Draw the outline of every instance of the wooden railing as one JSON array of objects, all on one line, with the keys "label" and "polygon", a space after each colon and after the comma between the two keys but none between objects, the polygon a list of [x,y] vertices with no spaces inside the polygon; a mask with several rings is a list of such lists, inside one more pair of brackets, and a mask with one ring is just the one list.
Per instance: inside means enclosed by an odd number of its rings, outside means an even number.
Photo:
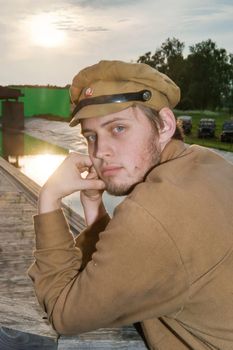
[{"label": "wooden railing", "polygon": [[[48,323],[46,316],[39,306],[35,297],[31,281],[27,275],[27,270],[33,260],[32,253],[34,246],[34,231],[32,221],[32,215],[36,214],[36,204],[40,187],[36,183],[29,179],[6,161],[0,157],[0,268],[1,272],[0,277],[0,350],[52,350],[97,349],[101,350],[108,349],[120,349],[139,350],[146,349],[144,343],[134,327],[132,326],[113,329],[101,329],[94,332],[85,333],[78,336],[72,337],[58,336]],[[83,218],[64,205],[64,209],[72,230],[76,234],[85,227]]]}]

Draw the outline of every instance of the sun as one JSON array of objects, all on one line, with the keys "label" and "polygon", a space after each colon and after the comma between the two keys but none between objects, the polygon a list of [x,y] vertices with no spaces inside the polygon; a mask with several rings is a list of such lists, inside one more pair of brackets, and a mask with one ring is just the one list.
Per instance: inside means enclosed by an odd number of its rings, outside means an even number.
[{"label": "sun", "polygon": [[42,47],[46,47],[50,48],[59,46],[63,44],[65,39],[65,32],[57,28],[58,19],[56,15],[50,14],[38,14],[40,15],[33,16],[30,21],[29,26],[31,41],[35,44]]}]

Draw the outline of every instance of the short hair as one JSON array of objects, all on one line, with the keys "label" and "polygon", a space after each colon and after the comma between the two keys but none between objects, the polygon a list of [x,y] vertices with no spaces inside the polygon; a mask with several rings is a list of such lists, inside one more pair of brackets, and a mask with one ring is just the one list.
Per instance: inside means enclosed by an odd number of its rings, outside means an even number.
[{"label": "short hair", "polygon": [[[164,124],[158,112],[154,109],[150,107],[142,105],[142,104],[135,103],[133,106],[133,107],[137,107],[141,109],[141,110],[145,115],[151,122],[153,127],[156,129],[156,130],[158,134],[158,130],[163,128]],[[181,126],[177,121],[176,123],[176,129],[172,137],[172,139],[180,140],[184,141],[184,135],[183,130]]]}]

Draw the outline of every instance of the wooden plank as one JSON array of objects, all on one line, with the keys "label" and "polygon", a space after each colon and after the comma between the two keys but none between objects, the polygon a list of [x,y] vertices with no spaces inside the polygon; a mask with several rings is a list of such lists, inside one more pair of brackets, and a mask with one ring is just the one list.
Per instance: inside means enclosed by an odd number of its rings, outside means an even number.
[{"label": "wooden plank", "polygon": [[0,349],[3,350],[56,350],[57,348],[57,341],[45,337],[18,331],[16,330],[4,327],[0,327]]},{"label": "wooden plank", "polygon": [[[136,331],[133,327],[126,327],[110,329],[103,329],[73,337],[59,337],[49,324],[46,317],[39,305],[36,299],[31,281],[27,275],[27,270],[33,260],[32,252],[35,243],[34,238],[34,230],[32,217],[36,212],[36,204],[39,188],[36,184],[32,182],[11,165],[0,159],[0,271],[0,350],[27,350],[36,349],[40,350],[67,349],[71,350],[76,349],[130,349],[141,350],[146,349],[145,345]],[[79,216],[74,215],[68,208],[68,220],[72,227],[72,221],[79,220]],[[84,226],[84,220],[72,229],[77,231]]]},{"label": "wooden plank", "polygon": [[1,308],[0,313],[1,319],[0,323],[6,328],[12,329],[26,333],[38,335],[57,340],[57,333],[52,329],[47,320],[47,316],[46,315],[39,306],[34,298],[28,298],[28,300],[22,300],[16,297],[5,297],[1,295],[0,299],[1,301]]},{"label": "wooden plank", "polygon": [[[7,162],[7,161],[0,157],[0,163],[1,175],[3,178],[3,185],[2,187],[0,182],[1,189],[4,186],[4,176],[7,177],[8,185],[9,187],[9,183],[13,185],[19,191],[23,192],[25,197],[36,207],[37,203],[38,195],[41,187],[22,173],[16,168]],[[65,213],[67,219],[71,227],[72,233],[77,234],[85,228],[85,221],[80,215],[63,203],[62,206]]]},{"label": "wooden plank", "polygon": [[81,335],[73,337],[60,337],[58,343],[58,350],[74,350],[78,349],[83,350],[95,349],[102,350],[113,350],[117,349],[122,350],[143,350],[148,349],[133,326],[125,326],[120,328],[108,328],[81,334]]},{"label": "wooden plank", "polygon": [[36,299],[32,283],[27,274],[27,270],[33,261],[32,251],[35,243],[34,230],[32,217],[36,212],[36,207],[28,199],[21,187],[18,188],[16,184],[8,174],[0,167],[0,272],[0,349],[18,349],[57,349],[57,334],[43,317],[45,316]]}]

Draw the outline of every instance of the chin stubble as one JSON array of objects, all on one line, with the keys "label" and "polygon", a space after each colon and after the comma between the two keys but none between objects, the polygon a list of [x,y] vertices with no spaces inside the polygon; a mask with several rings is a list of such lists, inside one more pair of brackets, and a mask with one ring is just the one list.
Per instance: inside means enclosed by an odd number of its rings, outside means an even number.
[{"label": "chin stubble", "polygon": [[124,183],[120,184],[115,184],[114,182],[108,181],[110,182],[105,182],[106,187],[106,191],[111,195],[116,196],[123,196],[127,195],[132,192],[132,191],[136,185],[144,181],[147,175],[151,170],[153,168],[160,162],[160,153],[157,147],[157,145],[155,141],[156,140],[156,136],[153,132],[152,134],[148,141],[148,145],[145,151],[148,155],[148,165],[147,169],[143,175],[137,179],[131,184]]}]

